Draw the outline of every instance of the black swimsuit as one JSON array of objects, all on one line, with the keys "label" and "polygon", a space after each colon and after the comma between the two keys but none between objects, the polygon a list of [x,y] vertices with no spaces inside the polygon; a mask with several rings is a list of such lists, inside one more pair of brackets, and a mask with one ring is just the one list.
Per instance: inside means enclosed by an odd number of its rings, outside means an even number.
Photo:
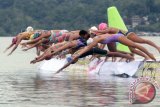
[{"label": "black swimsuit", "polygon": [[119,32],[117,33],[122,34],[125,36],[127,36],[131,31],[124,32],[120,30],[119,31]]},{"label": "black swimsuit", "polygon": [[89,55],[97,54],[107,56],[107,51],[99,48],[93,47],[95,48],[93,48],[85,53],[79,56],[79,58],[81,58],[85,57]]}]

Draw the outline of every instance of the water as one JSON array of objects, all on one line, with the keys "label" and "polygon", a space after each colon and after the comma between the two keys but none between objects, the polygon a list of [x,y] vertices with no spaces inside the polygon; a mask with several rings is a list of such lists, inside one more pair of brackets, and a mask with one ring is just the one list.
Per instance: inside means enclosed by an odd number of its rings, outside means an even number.
[{"label": "water", "polygon": [[[159,102],[160,100],[159,95],[159,89],[156,96],[153,102],[143,105],[133,105],[129,104],[129,84],[135,79],[133,78],[124,79],[115,77],[110,77],[103,75],[97,76],[99,75],[90,75],[80,74],[64,73],[60,75],[55,76],[51,75],[42,75],[41,72],[37,72],[37,66],[40,64],[30,65],[29,63],[35,56],[35,49],[27,52],[23,52],[18,49],[13,55],[8,57],[2,52],[7,45],[9,45],[11,38],[0,38],[1,43],[0,48],[0,107],[38,107],[36,106],[43,107],[104,107],[102,106],[109,107],[143,107],[143,106],[147,107],[151,107],[155,106],[159,107],[160,103]],[[159,44],[160,38],[154,37],[146,37]],[[148,46],[148,49],[153,52],[157,56],[159,55],[155,49]]]}]

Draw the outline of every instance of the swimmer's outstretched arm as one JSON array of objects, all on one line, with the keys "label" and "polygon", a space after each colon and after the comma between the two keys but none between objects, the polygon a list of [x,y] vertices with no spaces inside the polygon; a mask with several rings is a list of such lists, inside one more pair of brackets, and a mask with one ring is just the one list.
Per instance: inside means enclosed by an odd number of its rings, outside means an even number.
[{"label": "swimmer's outstretched arm", "polygon": [[41,57],[45,56],[50,53],[51,53],[51,49],[49,47],[48,49],[44,51],[44,53],[36,58],[37,59],[41,58]]},{"label": "swimmer's outstretched arm", "polygon": [[69,48],[74,47],[77,45],[77,41],[75,40],[76,41],[69,42],[55,50],[52,54],[53,55],[54,55],[61,51]]},{"label": "swimmer's outstretched arm", "polygon": [[98,40],[94,40],[94,42],[93,42],[88,46],[87,46],[84,48],[80,50],[78,50],[78,55],[76,51],[76,56],[74,56],[72,60],[66,64],[59,70],[55,73],[58,73],[63,70],[63,69],[67,67],[72,63],[76,61],[76,59],[77,59],[84,53],[88,51],[92,48],[98,44]]},{"label": "swimmer's outstretched arm", "polygon": [[23,49],[23,51],[26,51],[35,47],[39,45],[45,41],[46,40],[41,40],[39,41],[26,49]]},{"label": "swimmer's outstretched arm", "polygon": [[[64,69],[68,67],[69,65],[70,67],[70,63],[71,65],[74,61],[75,64],[75,61],[73,59],[72,61],[67,63],[54,74],[56,74],[60,72]],[[77,61],[76,60],[76,62],[77,62]]]},{"label": "swimmer's outstretched arm", "polygon": [[11,43],[4,51],[4,53],[9,49],[14,46],[14,43]]},{"label": "swimmer's outstretched arm", "polygon": [[43,60],[47,57],[53,56],[54,55],[63,50],[73,47],[77,45],[77,41],[71,41],[73,42],[69,42],[55,50],[53,53],[45,55],[44,54],[41,58],[33,60],[32,62],[31,60],[31,63],[35,63]]},{"label": "swimmer's outstretched arm", "polygon": [[75,57],[80,54],[77,53],[79,52],[83,49],[81,49],[79,50],[73,54],[70,58],[72,58],[70,59],[72,60],[67,63],[54,74],[56,74],[60,72],[64,69],[71,65],[72,63],[76,63],[80,57]]},{"label": "swimmer's outstretched arm", "polygon": [[46,49],[44,53],[36,58],[29,63],[33,63],[33,64],[37,62],[39,62],[47,58],[48,57],[49,57],[53,56],[51,52],[53,51],[54,53],[54,48],[53,50],[54,46],[56,50],[57,46],[58,48],[64,45],[66,43],[65,42],[59,43],[58,43],[53,46],[49,47],[47,50]]},{"label": "swimmer's outstretched arm", "polygon": [[22,46],[25,45],[23,46],[36,43],[42,39],[42,38],[39,37],[35,39],[27,42],[21,43]]},{"label": "swimmer's outstretched arm", "polygon": [[53,51],[51,48],[50,46],[46,51],[45,49],[45,52],[41,55],[36,58],[29,63],[34,64],[37,62],[38,62],[42,61],[48,57],[52,57],[51,52],[52,51]]},{"label": "swimmer's outstretched arm", "polygon": [[18,46],[22,40],[22,38],[18,38],[18,39],[14,47],[8,55],[8,56],[12,54]]},{"label": "swimmer's outstretched arm", "polygon": [[79,51],[78,55],[77,55],[72,59],[74,60],[81,56],[83,54],[91,49],[96,46],[99,42],[100,40],[101,42],[101,38],[97,38],[95,39],[94,39],[92,43],[85,47]]},{"label": "swimmer's outstretched arm", "polygon": [[[44,38],[43,33],[39,36],[39,37],[30,41],[22,43],[21,45],[26,45],[35,43],[43,39]],[[49,36],[51,35],[46,35]]]},{"label": "swimmer's outstretched arm", "polygon": [[36,58],[29,63],[34,64],[38,62],[43,61],[46,57],[50,57],[52,55],[44,55],[38,58]]},{"label": "swimmer's outstretched arm", "polygon": [[68,41],[72,41],[77,39],[81,36],[77,35],[71,35],[70,34],[69,39]]}]

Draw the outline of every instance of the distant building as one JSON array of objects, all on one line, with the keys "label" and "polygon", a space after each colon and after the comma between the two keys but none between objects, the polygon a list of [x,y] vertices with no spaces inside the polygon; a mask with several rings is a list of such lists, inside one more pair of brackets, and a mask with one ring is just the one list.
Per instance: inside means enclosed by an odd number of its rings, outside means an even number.
[{"label": "distant building", "polygon": [[141,23],[141,18],[140,17],[136,15],[137,16],[133,16],[131,20],[132,20],[132,26],[133,28],[137,26]]},{"label": "distant building", "polygon": [[144,16],[142,19],[142,23],[146,25],[149,25],[150,24],[148,20],[148,16]]}]

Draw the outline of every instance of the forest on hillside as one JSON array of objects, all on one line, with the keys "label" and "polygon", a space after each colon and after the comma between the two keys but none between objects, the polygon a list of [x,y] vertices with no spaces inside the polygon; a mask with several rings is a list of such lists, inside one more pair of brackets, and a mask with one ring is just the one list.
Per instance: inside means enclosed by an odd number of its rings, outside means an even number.
[{"label": "forest on hillside", "polygon": [[135,28],[135,30],[146,31],[152,31],[159,32],[160,24],[160,8],[159,10],[160,4],[160,0],[0,0],[0,35],[3,36],[13,36],[18,33],[22,31],[28,26],[32,26],[36,29],[47,29],[45,30],[54,29],[65,29],[69,30],[82,29],[86,29],[94,25],[98,25],[101,22],[106,22],[107,20],[107,8],[111,6],[116,6],[118,9],[124,20],[126,24],[131,24],[130,20],[132,16],[137,15],[140,17],[148,17],[147,21],[150,23],[146,25],[145,24],[141,24]]}]

